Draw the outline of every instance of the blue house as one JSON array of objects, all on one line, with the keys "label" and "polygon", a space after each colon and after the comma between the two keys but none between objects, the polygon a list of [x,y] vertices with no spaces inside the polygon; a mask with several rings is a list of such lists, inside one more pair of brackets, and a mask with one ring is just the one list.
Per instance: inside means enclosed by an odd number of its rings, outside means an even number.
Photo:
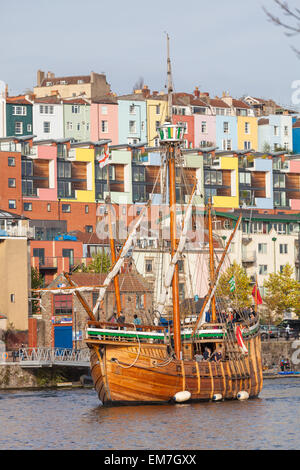
[{"label": "blue house", "polygon": [[238,137],[237,118],[236,116],[216,115],[216,146],[221,150],[234,150],[238,148]]},{"label": "blue house", "polygon": [[147,142],[147,122],[146,99],[142,93],[134,93],[130,95],[118,96],[118,106],[119,144],[135,144]]}]

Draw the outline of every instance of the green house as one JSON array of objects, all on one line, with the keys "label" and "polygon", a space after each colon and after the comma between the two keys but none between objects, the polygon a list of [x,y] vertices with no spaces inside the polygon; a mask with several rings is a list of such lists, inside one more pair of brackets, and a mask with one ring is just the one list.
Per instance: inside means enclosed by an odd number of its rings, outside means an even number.
[{"label": "green house", "polygon": [[33,134],[32,104],[24,95],[23,95],[19,96],[13,97],[6,97],[6,136],[25,136]]}]

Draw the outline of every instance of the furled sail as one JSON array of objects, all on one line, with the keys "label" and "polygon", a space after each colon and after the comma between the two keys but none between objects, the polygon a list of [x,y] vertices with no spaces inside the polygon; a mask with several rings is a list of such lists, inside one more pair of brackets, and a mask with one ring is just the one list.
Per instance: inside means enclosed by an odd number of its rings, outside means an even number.
[{"label": "furled sail", "polygon": [[192,213],[192,207],[196,186],[195,184],[183,221],[183,226],[180,237],[177,249],[171,261],[165,277],[163,289],[156,309],[156,314],[160,317],[164,309],[167,297],[167,292],[171,285],[175,269],[175,265],[179,260],[181,256],[186,242],[189,223]]}]

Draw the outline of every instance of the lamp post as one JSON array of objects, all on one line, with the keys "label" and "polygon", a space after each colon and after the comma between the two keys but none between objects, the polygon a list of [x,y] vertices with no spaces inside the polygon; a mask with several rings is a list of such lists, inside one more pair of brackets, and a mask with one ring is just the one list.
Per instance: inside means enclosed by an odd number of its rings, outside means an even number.
[{"label": "lamp post", "polygon": [[275,245],[277,238],[275,237],[273,237],[272,240],[274,243],[273,253],[274,259],[274,273],[276,273],[276,245]]}]

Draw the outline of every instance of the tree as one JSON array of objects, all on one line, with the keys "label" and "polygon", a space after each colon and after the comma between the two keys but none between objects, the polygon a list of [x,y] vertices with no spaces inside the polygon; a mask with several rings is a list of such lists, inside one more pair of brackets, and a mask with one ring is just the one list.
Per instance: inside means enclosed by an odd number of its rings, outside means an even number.
[{"label": "tree", "polygon": [[286,264],[283,268],[281,272],[269,274],[268,278],[263,284],[267,291],[264,301],[267,307],[273,314],[275,321],[282,320],[285,311],[294,310],[297,315],[300,316],[300,283],[293,278],[293,269],[290,264]]},{"label": "tree", "polygon": [[107,273],[109,270],[111,266],[111,262],[110,257],[107,253],[99,253],[95,255],[94,255],[92,260],[88,266],[86,266],[82,264],[75,269],[74,272],[81,272],[102,273]]},{"label": "tree", "polygon": [[[273,0],[274,2],[280,9],[282,14],[287,18],[287,22],[282,20],[264,7],[263,8],[270,22],[278,26],[282,27],[285,31],[285,35],[288,37],[292,37],[300,34],[300,8],[295,8],[289,7],[288,2],[281,0]],[[300,50],[291,45],[293,51],[297,54],[298,58],[300,58]]]},{"label": "tree", "polygon": [[[247,275],[243,267],[239,265],[234,261],[232,265],[221,275],[217,286],[216,295],[221,301],[225,309],[230,307],[235,309],[249,307],[253,302],[251,294],[252,290],[251,285],[251,280]],[[235,286],[234,290],[231,290],[233,283]],[[234,277],[234,283],[230,282]]]},{"label": "tree", "polygon": [[[44,279],[43,277],[37,268],[36,268],[31,267],[31,288],[34,289],[38,289],[43,287],[44,285]],[[32,303],[32,313],[34,314],[39,312],[39,304],[38,302],[33,300]],[[33,298],[38,298],[38,294],[33,292],[31,296]]]}]

